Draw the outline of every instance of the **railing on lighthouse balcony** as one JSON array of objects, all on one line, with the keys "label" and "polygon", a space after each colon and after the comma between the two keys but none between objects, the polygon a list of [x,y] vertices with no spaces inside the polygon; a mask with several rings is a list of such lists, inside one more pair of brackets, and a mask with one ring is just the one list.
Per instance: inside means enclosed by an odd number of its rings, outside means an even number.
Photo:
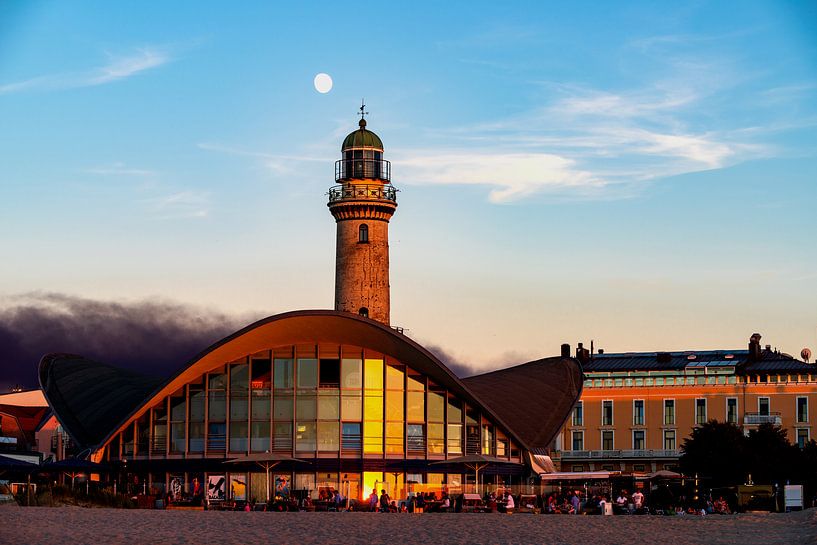
[{"label": "railing on lighthouse balcony", "polygon": [[397,190],[389,184],[352,184],[348,183],[334,186],[329,189],[329,203],[350,200],[384,200],[396,203],[396,196]]},{"label": "railing on lighthouse balcony", "polygon": [[335,178],[336,182],[353,179],[375,179],[388,182],[390,179],[390,162],[385,160],[365,158],[347,158],[336,161],[335,166]]}]

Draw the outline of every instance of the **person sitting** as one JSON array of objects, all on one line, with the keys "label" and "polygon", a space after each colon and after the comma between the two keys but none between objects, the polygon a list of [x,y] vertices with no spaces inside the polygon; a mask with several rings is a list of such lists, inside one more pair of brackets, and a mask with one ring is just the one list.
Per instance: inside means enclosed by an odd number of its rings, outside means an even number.
[{"label": "person sitting", "polygon": [[509,514],[513,513],[515,506],[514,498],[513,497],[511,493],[507,493],[505,499],[505,512]]},{"label": "person sitting", "polygon": [[389,512],[390,497],[389,496],[384,489],[381,489],[380,502],[380,512]]},{"label": "person sitting", "polygon": [[443,512],[447,512],[449,511],[451,506],[450,499],[447,493],[443,493],[441,502],[440,507],[440,511]]}]

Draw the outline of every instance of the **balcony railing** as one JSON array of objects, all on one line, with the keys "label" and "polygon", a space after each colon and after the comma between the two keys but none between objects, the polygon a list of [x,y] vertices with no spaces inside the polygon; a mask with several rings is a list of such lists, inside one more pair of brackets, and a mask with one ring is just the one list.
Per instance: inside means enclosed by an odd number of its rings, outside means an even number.
[{"label": "balcony railing", "polygon": [[346,184],[331,187],[329,191],[329,203],[350,200],[384,200],[396,202],[396,194],[397,190],[391,185],[369,185]]},{"label": "balcony railing", "polygon": [[345,159],[336,161],[335,166],[335,180],[338,181],[352,179],[374,179],[390,181],[390,161],[374,159],[360,159]]},{"label": "balcony railing", "polygon": [[628,449],[630,450],[569,450],[561,451],[561,459],[613,459],[636,458],[676,458],[680,456],[679,451],[675,450],[647,449],[639,450]]},{"label": "balcony railing", "polygon": [[744,416],[744,425],[754,425],[767,424],[782,425],[781,413],[776,413],[762,414],[758,413],[746,413]]}]

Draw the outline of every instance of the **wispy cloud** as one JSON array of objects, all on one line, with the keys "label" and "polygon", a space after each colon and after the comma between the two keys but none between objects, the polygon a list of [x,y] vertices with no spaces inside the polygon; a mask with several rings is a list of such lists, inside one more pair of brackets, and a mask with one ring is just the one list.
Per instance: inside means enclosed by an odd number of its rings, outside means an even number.
[{"label": "wispy cloud", "polygon": [[83,71],[58,73],[38,76],[15,82],[0,84],[0,95],[29,91],[53,90],[97,86],[128,78],[135,75],[170,62],[172,57],[165,51],[158,48],[149,47],[137,49],[127,55],[116,55],[108,54],[108,62],[104,65]]},{"label": "wispy cloud", "polygon": [[204,218],[208,216],[210,211],[210,197],[208,193],[185,190],[158,197],[147,199],[146,202],[154,214],[163,219],[173,219]]}]

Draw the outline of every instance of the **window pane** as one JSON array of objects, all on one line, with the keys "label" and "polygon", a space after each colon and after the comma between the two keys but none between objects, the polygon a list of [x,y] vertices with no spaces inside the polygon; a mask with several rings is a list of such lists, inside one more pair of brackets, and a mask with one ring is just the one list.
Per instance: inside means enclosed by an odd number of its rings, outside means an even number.
[{"label": "window pane", "polygon": [[383,422],[367,421],[364,422],[364,454],[383,454]]},{"label": "window pane", "polygon": [[462,454],[462,424],[448,424],[448,431],[447,446],[449,454]]},{"label": "window pane", "polygon": [[273,449],[277,451],[292,451],[292,426],[291,422],[277,422],[273,424]]},{"label": "window pane", "polygon": [[365,389],[370,390],[383,390],[383,361],[380,359],[365,359]]},{"label": "window pane", "polygon": [[248,442],[247,438],[248,432],[248,426],[246,422],[231,422],[230,429],[230,452],[246,452],[248,449]]},{"label": "window pane", "polygon": [[247,390],[249,386],[249,365],[247,364],[230,365],[230,389],[234,391],[241,390]]},{"label": "window pane", "polygon": [[386,419],[392,421],[398,421],[403,422],[403,391],[398,391],[388,390],[386,393],[386,398],[387,402],[386,407]]},{"label": "window pane", "polygon": [[388,422],[386,425],[386,454],[403,454],[403,421],[399,422]]},{"label": "window pane", "polygon": [[253,390],[251,403],[252,409],[252,420],[269,420],[271,412],[270,406],[271,404],[271,396],[269,390]]},{"label": "window pane", "polygon": [[316,403],[316,396],[312,395],[298,395],[296,402],[296,418],[299,420],[313,420],[317,418]]},{"label": "window pane", "polygon": [[189,452],[200,453],[204,451],[204,424],[191,422],[189,426]]},{"label": "window pane", "polygon": [[318,451],[335,452],[339,450],[339,443],[340,439],[339,434],[339,422],[318,422]]},{"label": "window pane", "polygon": [[365,419],[370,420],[383,421],[383,398],[378,396],[365,396]]},{"label": "window pane", "polygon": [[208,416],[210,421],[217,421],[221,422],[226,420],[226,393],[223,391],[209,391],[209,399]]},{"label": "window pane", "polygon": [[263,452],[270,449],[270,425],[268,421],[262,421],[258,422],[252,422],[251,428],[250,445],[252,452]]},{"label": "window pane", "polygon": [[317,359],[307,358],[309,359],[302,359],[298,358],[297,381],[297,387],[300,389],[313,389],[317,387],[317,377],[318,363]]},{"label": "window pane", "polygon": [[407,421],[418,422],[425,422],[424,406],[425,396],[424,392],[410,391],[407,394]]},{"label": "window pane", "polygon": [[429,391],[428,394],[428,422],[442,422],[444,419],[444,399],[443,394],[439,392]]},{"label": "window pane", "polygon": [[189,409],[190,413],[190,422],[204,422],[205,404],[205,393],[203,390],[201,385],[190,385],[190,405]]},{"label": "window pane", "polygon": [[462,403],[457,399],[449,396],[448,403],[448,415],[447,415],[449,423],[462,423]]},{"label": "window pane", "polygon": [[186,399],[183,395],[179,397],[171,397],[170,399],[171,411],[170,409],[171,417],[171,421],[175,421],[177,422],[185,420],[186,406]]},{"label": "window pane", "polygon": [[423,376],[409,373],[407,375],[407,389],[414,391],[425,391],[425,381]]},{"label": "window pane", "polygon": [[290,389],[294,386],[293,379],[293,360],[290,358],[274,359],[274,388],[279,389]]},{"label": "window pane", "polygon": [[342,395],[342,406],[341,415],[343,420],[361,421],[362,417],[362,400],[360,395]]},{"label": "window pane", "polygon": [[362,386],[362,372],[361,374],[362,362],[360,359],[354,359],[344,358],[341,362],[341,388],[352,389],[360,389]]},{"label": "window pane", "polygon": [[404,386],[403,382],[404,380],[404,375],[403,370],[393,365],[388,365],[386,368],[386,389],[403,390]]},{"label": "window pane", "polygon": [[429,423],[427,427],[428,431],[428,450],[429,454],[444,454],[444,424],[438,423]]},{"label": "window pane", "polygon": [[298,422],[296,425],[295,450],[300,451],[316,451],[316,422]]},{"label": "window pane", "polygon": [[361,426],[359,423],[343,423],[342,428],[342,439],[344,451],[351,452],[358,452],[362,449]]},{"label": "window pane", "polygon": [[407,427],[407,445],[409,453],[416,454],[425,454],[425,439],[424,426],[420,424],[409,424]]},{"label": "window pane", "polygon": [[318,418],[322,420],[339,420],[339,395],[318,395]]},{"label": "window pane", "polygon": [[284,396],[274,395],[274,420],[293,420],[293,400],[292,396]]},{"label": "window pane", "polygon": [[319,367],[319,386],[322,388],[340,388],[340,360],[336,359],[321,359]]}]

